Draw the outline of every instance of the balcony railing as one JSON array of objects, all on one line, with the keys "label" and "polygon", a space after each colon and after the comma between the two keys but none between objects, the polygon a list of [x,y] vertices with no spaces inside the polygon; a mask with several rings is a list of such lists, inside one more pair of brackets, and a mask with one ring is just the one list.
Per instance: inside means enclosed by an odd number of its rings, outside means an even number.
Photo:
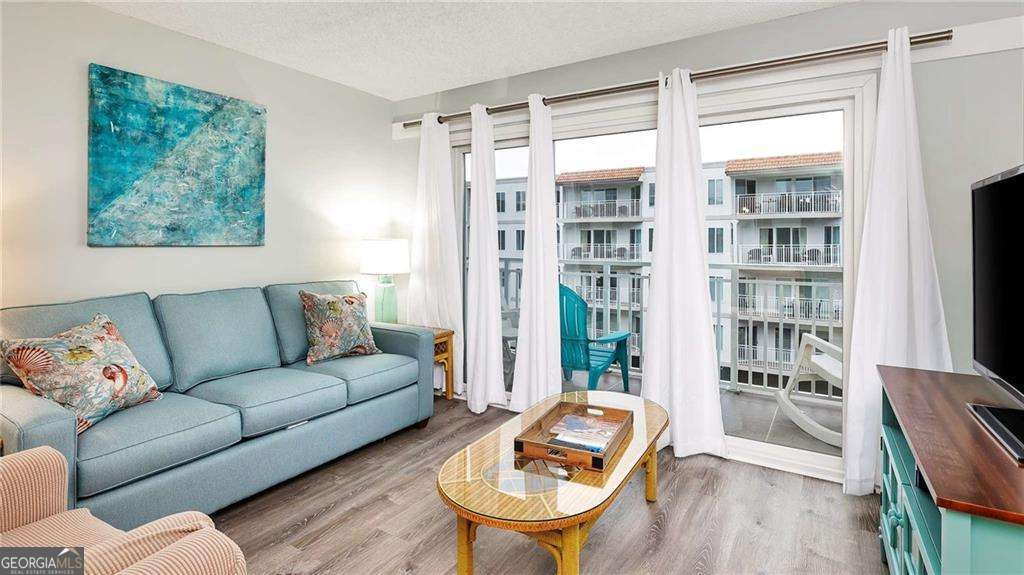
[{"label": "balcony railing", "polygon": [[789,372],[793,367],[793,359],[795,352],[790,349],[758,346],[743,344],[737,346],[737,362],[742,365],[774,371]]},{"label": "balcony railing", "polygon": [[606,288],[602,286],[590,286],[580,283],[572,283],[571,286],[574,291],[582,297],[588,304],[601,306],[605,304],[606,298],[610,305],[619,306],[639,306],[641,303],[641,288],[622,288],[614,287]]},{"label": "balcony railing", "polygon": [[643,252],[641,244],[618,245],[614,244],[585,244],[587,245],[563,246],[563,259],[574,261],[640,261]]},{"label": "balcony railing", "polygon": [[641,203],[639,199],[622,200],[574,201],[567,201],[562,204],[562,218],[567,219],[576,219],[599,218],[607,219],[622,218],[636,218],[641,217]]},{"label": "balcony railing", "polygon": [[740,316],[776,320],[785,320],[800,321],[808,323],[829,322],[838,325],[842,325],[842,300],[836,299],[785,297],[739,294],[737,298],[737,311]]},{"label": "balcony railing", "polygon": [[811,245],[807,244],[787,245],[757,244],[738,246],[738,258],[741,264],[766,265],[792,265],[816,267],[840,267],[842,263],[841,245],[823,244]]},{"label": "balcony railing", "polygon": [[[773,393],[791,372],[797,350],[746,345],[754,335],[763,342],[773,341],[782,330],[792,330],[793,340],[808,329],[830,341],[842,341],[842,299],[777,297],[779,286],[791,286],[794,292],[805,286],[829,290],[829,294],[841,295],[842,283],[834,283],[745,279],[737,283],[725,277],[716,286],[711,305],[712,320],[716,335],[716,353],[720,371],[720,386],[759,393]],[[640,360],[644,353],[643,327],[647,319],[646,308],[651,279],[646,273],[604,264],[604,271],[561,271],[560,281],[574,290],[589,303],[588,325],[591,338],[611,331],[630,330],[629,344],[633,376],[643,377]],[[510,385],[518,333],[520,260],[502,258],[502,326],[505,355],[506,385]],[[842,391],[822,381],[813,382],[809,379],[800,383],[798,392],[801,396],[829,400],[840,400]],[[756,327],[757,319],[768,318],[779,323],[765,329]],[[603,326],[618,326],[618,330],[596,329],[599,324]]]},{"label": "balcony railing", "polygon": [[810,214],[818,213],[840,215],[842,210],[842,192],[838,190],[769,193],[735,196],[735,214],[740,215],[767,215]]}]

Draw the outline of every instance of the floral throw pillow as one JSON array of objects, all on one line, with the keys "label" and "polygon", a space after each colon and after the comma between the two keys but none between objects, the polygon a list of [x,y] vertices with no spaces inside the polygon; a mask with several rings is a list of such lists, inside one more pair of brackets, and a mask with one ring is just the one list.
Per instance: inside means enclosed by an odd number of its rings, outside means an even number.
[{"label": "floral throw pillow", "polygon": [[36,338],[5,340],[0,346],[4,359],[29,391],[71,409],[77,416],[79,434],[89,427],[115,411],[162,397],[153,379],[140,364],[125,342],[114,323],[105,314],[97,314],[91,322],[77,326],[49,338]]},{"label": "floral throw pillow", "polygon": [[301,291],[299,295],[304,311],[308,344],[307,364],[312,364],[319,361],[349,355],[367,355],[381,353],[375,344],[366,314],[366,294],[346,295],[322,295]]}]

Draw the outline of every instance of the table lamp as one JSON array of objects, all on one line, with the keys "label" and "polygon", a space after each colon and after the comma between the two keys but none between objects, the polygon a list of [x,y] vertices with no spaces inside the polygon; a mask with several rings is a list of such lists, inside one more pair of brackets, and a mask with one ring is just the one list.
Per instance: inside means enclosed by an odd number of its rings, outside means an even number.
[{"label": "table lamp", "polygon": [[397,323],[397,297],[393,275],[409,273],[410,267],[408,241],[404,239],[367,239],[362,241],[361,250],[361,262],[360,273],[367,275],[377,275],[377,281],[375,289],[375,321]]}]

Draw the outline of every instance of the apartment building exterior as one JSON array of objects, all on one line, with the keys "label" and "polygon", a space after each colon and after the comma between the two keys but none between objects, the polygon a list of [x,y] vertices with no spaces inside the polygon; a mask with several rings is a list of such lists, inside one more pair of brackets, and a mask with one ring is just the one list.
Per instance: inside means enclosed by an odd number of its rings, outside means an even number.
[{"label": "apartment building exterior", "polygon": [[[842,157],[837,152],[734,160],[703,164],[702,182],[711,300],[723,385],[768,389],[778,387],[783,375],[790,371],[801,334],[807,332],[842,344]],[[643,322],[647,304],[657,184],[653,167],[636,167],[557,174],[558,230],[561,282],[575,289],[590,305],[590,326],[594,336],[614,331],[630,331],[633,368],[641,368]],[[496,201],[505,323],[514,334],[525,229],[526,178],[498,180]],[[819,381],[804,390],[831,397],[839,393]]]}]

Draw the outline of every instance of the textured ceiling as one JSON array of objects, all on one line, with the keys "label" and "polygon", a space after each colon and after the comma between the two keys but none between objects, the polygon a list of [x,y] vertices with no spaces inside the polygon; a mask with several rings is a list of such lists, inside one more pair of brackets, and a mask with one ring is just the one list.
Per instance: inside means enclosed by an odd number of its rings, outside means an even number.
[{"label": "textured ceiling", "polygon": [[105,8],[393,100],[417,96],[792,15],[829,6],[835,2],[701,2],[671,3],[623,2],[462,3],[234,2],[101,2]]}]

